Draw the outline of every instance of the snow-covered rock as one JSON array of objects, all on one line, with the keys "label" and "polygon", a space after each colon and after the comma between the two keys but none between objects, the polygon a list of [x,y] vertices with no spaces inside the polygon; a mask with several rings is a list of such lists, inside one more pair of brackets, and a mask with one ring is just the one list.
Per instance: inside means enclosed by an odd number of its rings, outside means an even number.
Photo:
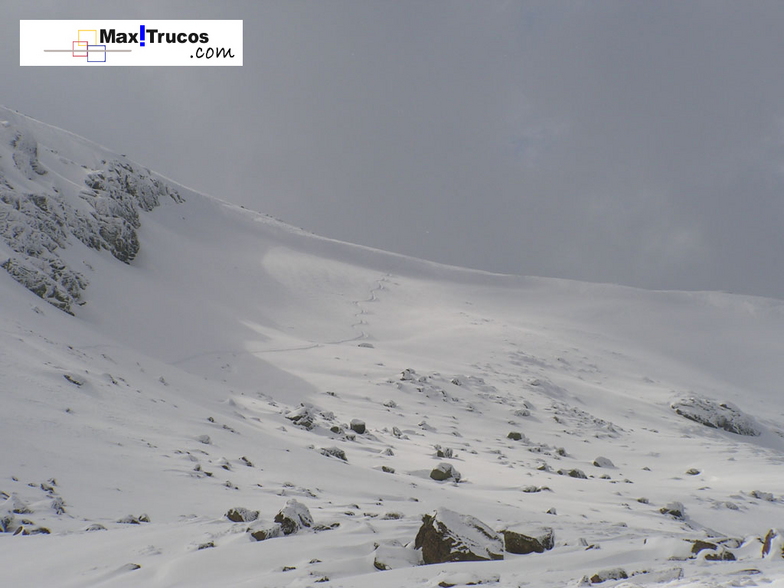
[{"label": "snow-covered rock", "polygon": [[705,398],[689,397],[672,403],[671,407],[678,414],[688,419],[712,428],[722,429],[735,434],[749,436],[758,436],[762,434],[762,430],[754,418],[745,414],[734,404],[727,402],[718,402]]},{"label": "snow-covered rock", "polygon": [[421,549],[424,563],[429,564],[459,561],[474,561],[503,559],[503,544],[499,536],[487,525],[473,516],[461,514],[445,508],[441,508],[430,514],[424,515],[422,524],[415,539],[415,549]]}]

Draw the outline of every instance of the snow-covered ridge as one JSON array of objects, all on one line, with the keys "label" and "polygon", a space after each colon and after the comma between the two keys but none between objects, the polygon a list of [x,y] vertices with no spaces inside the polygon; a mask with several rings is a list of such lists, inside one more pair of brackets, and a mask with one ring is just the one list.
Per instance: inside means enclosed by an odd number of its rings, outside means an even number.
[{"label": "snow-covered ridge", "polygon": [[35,132],[6,121],[0,121],[0,236],[11,253],[0,264],[13,278],[46,301],[71,314],[75,305],[82,303],[82,294],[89,283],[81,268],[71,267],[61,256],[61,251],[71,245],[74,238],[86,246],[98,250],[106,249],[118,260],[127,263],[134,259],[140,246],[136,230],[141,226],[139,211],[149,211],[159,205],[162,199],[182,201],[178,193],[137,165],[117,159],[101,160],[97,170],[62,156],[56,150],[39,145]]},{"label": "snow-covered ridge", "polygon": [[69,315],[44,304],[7,271],[0,272],[0,584],[11,586],[326,586],[390,588],[481,585],[496,586],[671,586],[777,585],[784,573],[778,522],[784,510],[784,402],[783,397],[784,307],[780,301],[712,293],[653,292],[607,285],[495,275],[434,264],[311,235],[264,216],[190,190],[96,144],[2,109],[4,138],[0,145],[4,220],[0,256],[44,274],[45,293],[67,292],[64,269],[90,286],[74,285]]}]

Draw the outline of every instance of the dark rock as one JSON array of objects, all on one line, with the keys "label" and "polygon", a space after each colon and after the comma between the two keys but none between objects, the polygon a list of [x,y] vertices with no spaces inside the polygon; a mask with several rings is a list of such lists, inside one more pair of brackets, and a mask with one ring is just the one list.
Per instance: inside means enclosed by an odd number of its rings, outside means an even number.
[{"label": "dark rock", "polygon": [[322,448],[321,451],[322,455],[329,457],[334,457],[339,459],[347,463],[347,457],[345,451],[337,447],[332,447],[330,448]]},{"label": "dark rock", "polygon": [[276,524],[275,525],[259,526],[249,527],[248,532],[253,540],[258,541],[263,541],[270,538],[282,536],[282,530],[280,525]]},{"label": "dark rock", "polygon": [[310,430],[314,427],[315,417],[311,409],[305,405],[301,405],[299,408],[286,414],[285,417],[296,425],[306,429]]},{"label": "dark rock", "polygon": [[513,431],[508,433],[507,438],[511,439],[512,440],[518,441],[522,440],[522,434],[519,432]]},{"label": "dark rock", "polygon": [[415,540],[415,549],[421,549],[424,563],[429,564],[460,561],[478,561],[503,559],[503,547],[499,536],[485,524],[474,517],[457,513],[448,509],[439,509],[433,513],[424,516],[423,521]]},{"label": "dark rock", "polygon": [[779,530],[771,529],[767,533],[763,541],[763,545],[761,554],[763,558],[769,556],[769,554],[773,557],[784,557],[784,540],[780,531]]},{"label": "dark rock", "polygon": [[705,560],[710,561],[736,561],[736,558],[734,554],[728,550],[724,549],[720,549],[715,553],[710,553],[705,556]]},{"label": "dark rock", "polygon": [[621,568],[614,568],[612,569],[602,570],[590,577],[590,583],[595,584],[602,583],[609,580],[619,580],[628,578],[628,574]]},{"label": "dark rock", "polygon": [[505,550],[510,553],[518,554],[541,553],[554,547],[554,532],[552,528],[543,528],[535,532],[531,532],[523,533],[506,529],[500,532],[503,536]]},{"label": "dark rock", "polygon": [[683,504],[679,502],[670,502],[659,510],[663,514],[672,516],[677,519],[685,519],[685,508]]},{"label": "dark rock", "polygon": [[231,522],[252,522],[257,520],[259,516],[259,511],[253,511],[243,507],[237,507],[229,510],[225,515]]},{"label": "dark rock", "polygon": [[366,426],[365,422],[359,419],[352,419],[350,423],[350,429],[358,434],[364,434],[366,430]]},{"label": "dark rock", "polygon": [[587,475],[580,469],[575,468],[570,470],[566,470],[562,469],[558,470],[558,475],[567,475],[570,477],[580,479],[587,479]]},{"label": "dark rock", "polygon": [[599,456],[593,461],[593,465],[600,468],[613,468],[615,467],[612,461],[605,457]]},{"label": "dark rock", "polygon": [[449,463],[441,463],[431,471],[430,476],[433,479],[437,481],[445,481],[451,479],[458,483],[461,478],[461,474]]},{"label": "dark rock", "polygon": [[390,473],[393,474],[395,473],[395,469],[393,467],[387,466],[383,465],[385,466],[382,466],[382,471],[386,473]]},{"label": "dark rock", "polygon": [[68,381],[73,384],[79,387],[83,386],[85,384],[85,380],[77,375],[69,374],[65,374],[63,377]]},{"label": "dark rock", "polygon": [[284,535],[288,535],[294,533],[303,528],[308,528],[313,527],[314,522],[308,508],[303,504],[294,499],[290,499],[286,504],[282,510],[275,516],[274,521],[280,525]]},{"label": "dark rock", "polygon": [[699,470],[695,468],[691,468],[684,472],[688,475],[692,475],[693,476],[698,475],[701,473],[700,470]]},{"label": "dark rock", "polygon": [[453,450],[450,448],[444,448],[439,445],[435,445],[434,447],[436,450],[436,456],[440,458],[453,458]]},{"label": "dark rock", "polygon": [[701,551],[707,549],[712,550],[716,550],[717,546],[716,544],[701,540],[695,540],[691,549],[691,553],[696,555]]}]

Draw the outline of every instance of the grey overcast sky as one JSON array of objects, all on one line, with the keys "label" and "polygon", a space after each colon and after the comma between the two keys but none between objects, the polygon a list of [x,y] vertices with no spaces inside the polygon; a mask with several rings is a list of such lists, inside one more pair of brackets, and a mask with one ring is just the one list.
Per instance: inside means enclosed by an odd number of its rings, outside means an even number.
[{"label": "grey overcast sky", "polygon": [[[137,2],[60,0],[20,2],[4,1],[0,26],[7,47],[0,57],[0,103],[96,141],[186,185],[269,214],[319,234],[438,261],[499,272],[571,278],[663,289],[711,289],[784,298],[784,2],[674,1],[410,1],[326,0]],[[18,64],[18,20],[27,18],[80,19],[226,18],[244,20],[244,68],[20,68]]]}]

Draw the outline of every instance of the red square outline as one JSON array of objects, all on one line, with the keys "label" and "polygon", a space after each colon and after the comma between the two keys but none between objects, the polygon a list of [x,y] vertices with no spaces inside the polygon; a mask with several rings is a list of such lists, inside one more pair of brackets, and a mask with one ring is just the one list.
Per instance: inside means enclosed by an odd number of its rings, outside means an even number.
[{"label": "red square outline", "polygon": [[[72,57],[88,57],[88,48],[89,44],[88,41],[72,41]],[[77,50],[76,47],[78,44],[80,48],[79,51],[84,51],[84,53],[76,53]],[[83,44],[83,49],[81,48]]]}]

